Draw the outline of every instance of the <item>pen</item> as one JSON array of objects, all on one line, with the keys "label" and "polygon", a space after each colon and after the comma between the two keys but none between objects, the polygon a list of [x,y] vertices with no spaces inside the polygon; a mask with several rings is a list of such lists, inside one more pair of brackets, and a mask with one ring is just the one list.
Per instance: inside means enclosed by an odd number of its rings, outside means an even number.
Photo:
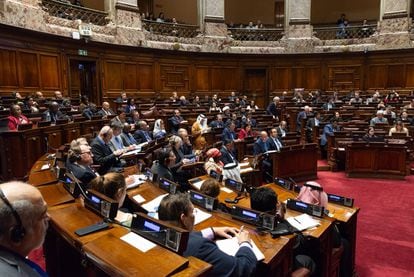
[{"label": "pen", "polygon": [[295,218],[293,218],[294,220],[300,224],[301,224],[301,222]]},{"label": "pen", "polygon": [[244,228],[244,226],[243,224],[240,228],[240,233],[243,232]]}]

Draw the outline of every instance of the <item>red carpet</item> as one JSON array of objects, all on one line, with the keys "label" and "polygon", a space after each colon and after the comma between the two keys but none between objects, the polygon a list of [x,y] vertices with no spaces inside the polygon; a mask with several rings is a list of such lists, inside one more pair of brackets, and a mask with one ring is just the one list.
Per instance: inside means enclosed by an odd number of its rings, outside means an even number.
[{"label": "red carpet", "polygon": [[361,208],[358,219],[356,265],[358,276],[393,277],[414,276],[414,195],[413,191],[414,185],[414,176],[409,176],[404,180],[390,180],[347,178],[344,173],[323,172],[318,171],[319,181],[327,192],[351,197],[355,199],[355,206]]}]

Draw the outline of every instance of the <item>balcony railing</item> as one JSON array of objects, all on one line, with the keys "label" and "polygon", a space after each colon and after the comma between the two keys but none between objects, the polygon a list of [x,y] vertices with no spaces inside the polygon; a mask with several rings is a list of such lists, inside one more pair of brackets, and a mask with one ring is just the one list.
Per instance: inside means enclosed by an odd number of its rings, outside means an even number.
[{"label": "balcony railing", "polygon": [[176,23],[159,22],[147,20],[142,20],[144,29],[153,34],[169,36],[181,37],[188,38],[193,38],[200,34],[200,30],[199,26],[195,25],[180,24]]},{"label": "balcony railing", "polygon": [[376,31],[376,24],[371,24],[369,25],[352,26],[344,27],[314,27],[315,36],[322,40],[350,39],[358,38],[359,39],[363,38],[367,38],[373,35]]},{"label": "balcony railing", "polygon": [[233,39],[243,41],[276,41],[282,38],[283,34],[283,29],[281,28],[276,28],[272,29],[268,28],[264,29],[257,29],[237,28],[229,28],[230,35]]},{"label": "balcony railing", "polygon": [[105,25],[109,22],[107,12],[99,11],[71,4],[64,1],[50,0],[42,0],[42,8],[46,11],[52,16],[71,20],[75,20],[79,19],[86,23],[90,23],[96,25]]}]

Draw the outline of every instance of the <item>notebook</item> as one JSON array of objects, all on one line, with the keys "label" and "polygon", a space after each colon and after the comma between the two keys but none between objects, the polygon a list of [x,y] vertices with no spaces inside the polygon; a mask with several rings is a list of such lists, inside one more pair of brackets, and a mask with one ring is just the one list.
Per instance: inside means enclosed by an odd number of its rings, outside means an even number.
[{"label": "notebook", "polygon": [[[216,243],[219,249],[225,253],[231,256],[235,256],[239,248],[237,237],[232,237],[232,238],[220,240],[217,240]],[[261,251],[256,245],[252,239],[251,242],[253,247],[253,251],[258,261],[264,260],[265,258],[264,254]]]}]

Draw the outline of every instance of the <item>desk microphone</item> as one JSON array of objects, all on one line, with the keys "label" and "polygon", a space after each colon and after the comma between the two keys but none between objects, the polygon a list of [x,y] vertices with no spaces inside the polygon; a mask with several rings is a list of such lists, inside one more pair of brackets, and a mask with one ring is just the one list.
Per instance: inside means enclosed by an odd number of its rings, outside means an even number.
[{"label": "desk microphone", "polygon": [[297,184],[293,178],[289,177],[287,178],[293,183],[294,187],[290,189],[298,193],[300,192],[301,187]]},{"label": "desk microphone", "polygon": [[80,192],[84,198],[89,200],[92,201],[92,199],[90,199],[80,183],[79,182],[78,180],[73,173],[68,167],[67,169],[66,168],[67,172],[68,173],[73,176],[68,176],[78,187],[80,191]]}]

